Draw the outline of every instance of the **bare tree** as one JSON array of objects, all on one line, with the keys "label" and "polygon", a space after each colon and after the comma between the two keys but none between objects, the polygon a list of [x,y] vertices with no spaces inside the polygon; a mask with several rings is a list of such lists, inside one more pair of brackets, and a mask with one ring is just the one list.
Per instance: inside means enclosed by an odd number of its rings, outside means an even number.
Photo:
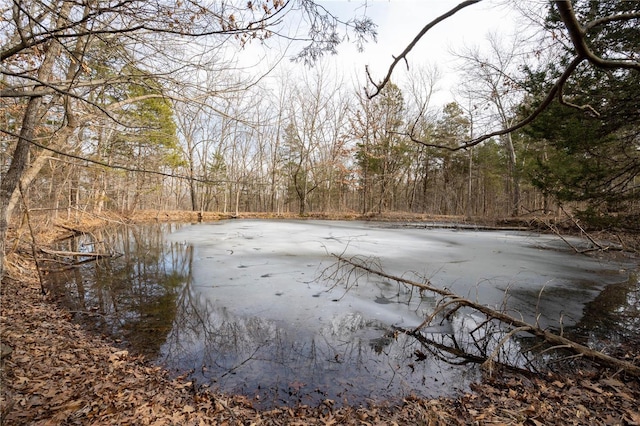
[{"label": "bare tree", "polygon": [[[436,91],[437,84],[443,75],[437,66],[425,67],[419,66],[410,68],[408,73],[407,90],[407,108],[406,115],[413,119],[408,125],[410,134],[416,135],[425,140],[431,137],[434,133],[434,128],[437,118],[437,113],[431,110],[432,98]],[[425,146],[416,144],[414,148],[416,152],[410,170],[413,175],[411,181],[410,194],[408,204],[409,210],[416,210],[416,204],[420,204],[419,211],[427,212],[430,207],[428,193],[435,157],[432,149]]]},{"label": "bare tree", "polygon": [[[466,92],[465,97],[473,100],[472,111],[479,117],[474,121],[483,121],[489,126],[497,124],[504,129],[511,127],[516,120],[517,114],[516,108],[522,101],[524,94],[518,74],[521,64],[521,41],[517,38],[513,38],[506,47],[498,38],[497,34],[488,34],[487,39],[490,50],[486,53],[481,52],[479,47],[468,48],[456,54],[460,59],[464,61],[462,65],[463,75],[462,91]],[[512,216],[518,216],[520,211],[520,178],[517,166],[517,155],[512,135],[509,133],[499,136],[507,158],[511,197],[511,205],[510,212]]]},{"label": "bare tree", "polygon": [[293,89],[287,114],[288,120],[285,143],[289,173],[292,189],[297,200],[299,214],[303,215],[308,211],[310,196],[314,191],[318,190],[327,178],[322,172],[323,152],[330,151],[340,132],[340,122],[335,115],[336,109],[341,112],[342,106],[334,104],[337,94],[341,89],[341,83],[334,80],[329,71],[319,66],[311,70],[307,70],[303,76],[302,82]]},{"label": "bare tree", "polygon": [[[97,95],[122,92],[124,86],[134,83],[143,88],[146,77],[151,76],[163,89],[135,100],[128,99],[129,106],[150,96],[163,98],[183,95],[186,87],[199,88],[190,82],[194,75],[215,71],[218,47],[231,43],[243,45],[253,40],[266,40],[272,37],[303,39],[306,44],[299,59],[314,58],[325,52],[333,52],[344,38],[340,34],[352,32],[361,43],[369,37],[375,37],[375,27],[368,18],[341,21],[311,0],[278,0],[241,3],[215,1],[166,3],[135,0],[117,3],[92,2],[16,0],[0,9],[2,16],[0,57],[2,80],[1,98],[16,100],[11,127],[2,130],[13,154],[4,158],[9,159],[0,188],[0,264],[4,265],[4,244],[12,207],[11,201],[29,164],[30,150],[37,156],[41,149],[61,155],[69,153],[51,142],[52,138],[62,142],[79,130],[76,112],[83,108],[108,118],[124,128],[129,126],[112,106],[99,102]],[[282,19],[289,12],[308,19],[308,36],[287,33]]]}]

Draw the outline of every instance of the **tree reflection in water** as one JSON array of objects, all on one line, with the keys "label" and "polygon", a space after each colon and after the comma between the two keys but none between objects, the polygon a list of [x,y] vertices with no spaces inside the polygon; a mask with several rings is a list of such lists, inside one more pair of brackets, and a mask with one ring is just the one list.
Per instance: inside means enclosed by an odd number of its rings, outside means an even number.
[{"label": "tree reflection in water", "polygon": [[577,340],[587,343],[591,347],[607,352],[611,352],[623,342],[630,347],[640,347],[640,275],[632,274],[627,281],[609,286],[600,293],[597,298],[585,306],[585,314],[579,323],[574,327],[568,330],[568,334]]},{"label": "tree reflection in water", "polygon": [[92,263],[86,263],[70,270],[52,274],[50,280],[53,293],[83,324],[94,331],[126,344],[134,351],[152,359],[158,356],[160,349],[173,326],[176,310],[176,299],[187,276],[190,251],[176,243],[170,244],[164,242],[164,235],[177,225],[155,225],[151,226],[127,226],[103,229],[61,242],[57,249],[75,252],[117,252],[123,255],[112,259],[101,259]]},{"label": "tree reflection in water", "polygon": [[[219,390],[247,395],[258,406],[304,403],[317,404],[328,398],[337,402],[365,403],[369,400],[391,400],[407,394],[442,395],[464,388],[475,376],[475,372],[427,362],[415,362],[414,352],[420,345],[414,338],[401,334],[395,335],[389,326],[348,309],[332,318],[316,332],[300,329],[286,322],[254,316],[232,314],[232,309],[203,296],[193,278],[194,249],[189,245],[165,241],[164,236],[177,225],[148,225],[105,229],[62,242],[56,249],[78,252],[107,251],[122,253],[120,257],[92,262],[50,276],[50,285],[56,296],[85,326],[118,342],[179,374],[190,372],[196,382]],[[382,292],[386,283],[376,283]]]},{"label": "tree reflection in water", "polygon": [[395,333],[391,328],[376,320],[367,320],[360,313],[348,312],[336,316],[316,333],[297,329],[279,321],[252,316],[237,316],[224,306],[217,306],[192,287],[189,280],[179,296],[176,322],[162,349],[161,361],[174,370],[191,370],[193,378],[218,390],[243,394],[251,398],[256,406],[263,407],[286,404],[317,404],[328,398],[336,402],[365,403],[370,400],[393,400],[412,393],[445,394],[466,386],[476,373],[468,369],[454,369],[446,363],[415,362],[415,350],[421,346],[413,337]]}]

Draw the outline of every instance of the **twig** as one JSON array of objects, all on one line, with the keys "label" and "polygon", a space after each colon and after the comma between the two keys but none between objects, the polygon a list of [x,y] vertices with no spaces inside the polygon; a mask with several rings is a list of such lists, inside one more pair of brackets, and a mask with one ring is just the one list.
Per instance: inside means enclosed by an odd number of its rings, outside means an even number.
[{"label": "twig", "polygon": [[508,333],[505,334],[497,345],[492,352],[482,364],[482,368],[489,371],[489,375],[492,375],[494,360],[500,350],[509,339],[513,336],[519,332],[525,331],[529,331],[531,327],[525,326],[527,327],[518,327],[513,329]]},{"label": "twig", "polygon": [[[452,304],[457,304],[457,306],[453,309],[456,310],[459,308],[458,299],[452,299],[443,304],[437,306],[437,308],[433,311],[431,315],[425,319],[422,323],[413,329],[413,332],[417,332],[424,327],[429,325],[438,314],[446,309],[446,307]],[[449,317],[448,313],[445,317]]]},{"label": "twig", "polygon": [[31,247],[35,265],[39,280],[41,292],[43,296],[46,295],[46,290],[44,285],[44,281],[40,267],[37,255],[37,246],[35,234],[31,223],[28,204],[24,194],[21,182],[19,182],[18,187],[22,201],[24,205],[27,222],[31,237]]},{"label": "twig", "polygon": [[243,361],[227,370],[227,371],[219,377],[223,378],[230,374],[232,374],[238,369],[244,365],[248,362],[254,359],[255,354],[261,349],[262,349],[262,345],[256,347],[252,354],[247,358],[243,360]]}]

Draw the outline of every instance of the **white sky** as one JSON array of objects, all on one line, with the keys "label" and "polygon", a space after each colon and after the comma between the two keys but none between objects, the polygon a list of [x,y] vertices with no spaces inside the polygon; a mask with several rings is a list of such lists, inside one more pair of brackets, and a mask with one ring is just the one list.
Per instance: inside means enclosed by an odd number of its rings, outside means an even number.
[{"label": "white sky", "polygon": [[[354,44],[346,41],[340,46],[338,55],[325,60],[344,77],[345,82],[357,81],[362,85],[365,80],[365,65],[369,66],[373,78],[378,82],[385,76],[394,56],[400,54],[426,24],[459,4],[463,0],[368,0],[364,7],[364,0],[319,0],[318,3],[344,21],[366,13],[378,26],[377,43],[366,43],[364,52],[358,52]],[[485,0],[477,4],[467,7],[434,27],[427,33],[407,57],[410,67],[437,64],[442,74],[438,84],[439,92],[432,98],[432,105],[453,101],[451,90],[459,82],[455,72],[455,59],[449,51],[466,47],[481,46],[490,32],[510,37],[520,29],[517,22],[519,15],[514,6],[515,0]],[[251,45],[246,48],[242,62],[246,64],[262,62],[263,46]],[[398,82],[407,66],[401,62],[396,68],[392,79]],[[299,47],[293,46],[286,51],[290,58],[299,52]],[[272,49],[270,57],[277,58],[279,49]],[[542,0],[529,1],[542,4]],[[267,41],[268,45],[273,46],[273,41]]]},{"label": "white sky", "polygon": [[[453,74],[455,68],[454,59],[450,51],[466,46],[470,47],[483,43],[488,32],[496,32],[510,36],[515,30],[515,16],[513,9],[507,8],[491,0],[467,7],[434,27],[427,33],[407,56],[410,68],[420,65],[437,64],[443,73],[439,85],[441,90],[436,96],[436,101],[447,102],[453,99],[450,90],[458,80]],[[347,71],[350,68],[361,75],[365,65],[369,65],[373,79],[379,81],[385,76],[394,56],[400,54],[426,24],[459,4],[461,0],[380,0],[368,2],[366,13],[378,26],[378,43],[366,45],[364,52],[358,53],[354,45],[343,45],[340,60]],[[349,8],[353,8],[359,1],[343,1],[335,0],[322,2],[328,9],[339,11],[340,16],[349,16]],[[400,62],[393,73],[397,82],[407,65]]]},{"label": "white sky", "polygon": [[[426,24],[457,5],[459,0],[383,0],[378,1],[370,1],[365,12],[378,26],[378,44],[368,44],[364,53],[357,53],[353,45],[343,45],[341,50],[348,51],[350,57],[353,51],[353,63],[367,63],[371,66],[380,67],[386,69],[392,60],[392,55],[398,55]],[[473,44],[483,39],[487,32],[498,30],[503,33],[513,33],[513,16],[509,16],[510,10],[489,1],[468,7],[432,28],[410,54],[409,59],[416,61],[437,61],[446,58],[448,49],[467,44]],[[320,2],[328,8],[344,18],[350,16],[349,9],[353,10],[358,1],[346,1],[335,0]],[[358,12],[363,11],[362,6],[357,6]]]}]

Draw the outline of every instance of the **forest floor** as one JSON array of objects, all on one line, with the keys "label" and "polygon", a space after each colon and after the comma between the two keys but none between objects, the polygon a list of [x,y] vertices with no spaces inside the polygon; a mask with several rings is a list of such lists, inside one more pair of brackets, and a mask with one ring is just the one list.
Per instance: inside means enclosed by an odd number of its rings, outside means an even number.
[{"label": "forest floor", "polygon": [[[373,425],[381,424],[450,425],[640,425],[640,380],[618,372],[586,364],[565,374],[527,375],[498,371],[471,387],[472,391],[454,398],[426,399],[410,397],[397,404],[340,407],[331,400],[317,406],[281,407],[265,411],[254,409],[247,397],[214,393],[196,388],[185,379],[169,377],[167,372],[71,322],[71,314],[53,303],[42,291],[33,263],[24,253],[29,249],[14,245],[9,247],[7,272],[0,288],[0,425],[112,425],[119,424],[154,425]],[[58,227],[40,226],[35,238],[41,243],[77,229],[104,225],[105,217],[81,222],[60,222]],[[143,214],[128,221],[196,221],[189,213]],[[614,355],[636,364],[640,363],[639,347],[618,347]],[[28,242],[27,231],[14,230],[14,238]],[[224,216],[205,215],[204,221],[219,219]],[[399,216],[390,220],[409,220]],[[108,222],[121,220],[111,217]]]}]

